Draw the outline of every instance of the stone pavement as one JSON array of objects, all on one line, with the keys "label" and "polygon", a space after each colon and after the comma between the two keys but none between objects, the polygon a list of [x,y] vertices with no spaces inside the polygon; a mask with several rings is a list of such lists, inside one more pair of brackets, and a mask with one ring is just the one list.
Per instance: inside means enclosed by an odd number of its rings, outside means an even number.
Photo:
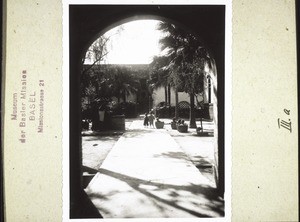
[{"label": "stone pavement", "polygon": [[224,216],[224,201],[217,196],[214,184],[201,174],[185,153],[170,135],[163,129],[143,128],[142,121],[134,121],[127,132],[122,135],[108,155],[101,166],[99,171],[89,184],[85,190],[93,203],[104,218],[171,218],[204,217],[220,217]]}]

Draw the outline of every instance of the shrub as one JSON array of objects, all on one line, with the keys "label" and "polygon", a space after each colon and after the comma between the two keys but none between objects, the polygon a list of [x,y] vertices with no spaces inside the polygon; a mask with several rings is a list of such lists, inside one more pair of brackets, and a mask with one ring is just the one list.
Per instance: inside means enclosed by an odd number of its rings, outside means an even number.
[{"label": "shrub", "polygon": [[136,103],[132,102],[122,102],[120,103],[112,104],[111,111],[112,111],[112,115],[125,115],[126,118],[133,118],[137,116],[136,108]]}]

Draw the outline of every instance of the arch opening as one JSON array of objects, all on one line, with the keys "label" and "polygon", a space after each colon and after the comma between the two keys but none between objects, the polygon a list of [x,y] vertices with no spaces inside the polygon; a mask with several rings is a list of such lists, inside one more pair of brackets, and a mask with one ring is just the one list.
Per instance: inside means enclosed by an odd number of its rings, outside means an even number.
[{"label": "arch opening", "polygon": [[[156,36],[152,39],[156,38],[157,44],[153,44],[153,40],[150,46],[146,39],[142,39],[142,43],[138,44],[137,40],[134,35],[129,36],[134,39],[134,44],[135,45],[129,43],[133,41],[130,41],[130,38],[127,38],[126,42],[123,41],[121,44],[126,45],[126,44],[131,46],[126,48],[125,53],[123,52],[118,51],[118,49],[113,51],[118,52],[113,54],[117,55],[116,54],[120,57],[121,54],[123,57],[116,60],[110,58],[110,59],[106,60],[105,56],[106,57],[110,55],[109,49],[107,49],[107,45],[111,44],[110,43],[111,37],[115,37],[117,35],[122,35],[122,31],[119,30],[121,29],[117,27],[122,27],[127,24],[135,23],[138,21],[145,22],[154,21],[157,23],[156,26],[160,23],[172,24],[174,27],[182,32],[184,29],[184,34],[178,35],[179,37],[184,38],[185,38],[185,41],[192,41],[190,37],[190,39],[188,39],[187,35],[189,35],[193,36],[193,38],[197,38],[197,44],[191,51],[191,47],[186,50],[180,53],[190,53],[190,55],[193,49],[194,51],[193,50],[194,55],[196,50],[195,49],[196,47],[200,48],[204,48],[207,58],[210,61],[205,61],[204,67],[201,68],[204,75],[207,76],[215,76],[215,78],[213,78],[215,82],[217,81],[216,74],[216,68],[215,61],[213,57],[210,52],[212,50],[208,50],[202,40],[200,40],[199,36],[194,34],[193,32],[187,31],[186,32],[187,29],[177,25],[176,26],[171,23],[169,23],[169,20],[161,17],[155,16],[143,15],[145,16],[135,16],[130,18],[124,19],[115,23],[107,28],[107,27],[100,31],[100,38],[97,33],[97,40],[92,43],[84,54],[82,61],[83,61],[82,65],[87,67],[87,69],[94,65],[98,67],[102,67],[108,69],[109,66],[113,67],[113,65],[117,65],[120,67],[119,68],[123,69],[123,73],[125,74],[129,72],[135,72],[132,70],[127,70],[125,69],[128,68],[132,69],[133,68],[128,66],[130,65],[137,64],[143,64],[144,68],[138,70],[144,72],[144,74],[143,78],[139,80],[143,86],[142,88],[148,88],[148,92],[147,95],[149,98],[149,93],[155,95],[157,91],[159,93],[157,94],[162,94],[156,90],[156,92],[153,92],[153,90],[149,85],[149,81],[151,82],[151,79],[147,78],[147,76],[145,76],[145,72],[153,72],[151,65],[152,64],[157,65],[160,61],[160,63],[164,62],[161,60],[164,59],[165,60],[169,58],[162,58],[165,57],[171,57],[170,55],[166,55],[168,50],[170,54],[170,45],[165,46],[164,54],[158,49],[154,53],[152,49],[152,58],[146,62],[145,58],[141,63],[141,61],[140,57],[142,57],[143,52],[147,51],[146,49],[150,47],[154,48],[158,48],[158,44],[159,39],[162,39],[163,31],[160,31],[160,37],[156,32]],[[203,88],[200,93],[199,91],[193,94],[197,94],[195,97],[196,105],[197,105],[210,102],[209,99],[210,94],[208,91],[208,80],[205,78],[200,78],[201,82],[203,81],[202,85],[198,88]],[[173,70],[168,70],[169,74],[166,74],[169,79],[163,81],[167,81],[171,82],[172,86],[166,86],[166,91],[168,87],[173,89],[173,90],[168,89],[168,92],[165,92],[165,104],[171,105],[170,102],[174,103],[175,98],[169,98],[172,90],[172,95],[173,94],[176,93],[174,89],[174,82],[173,80],[173,83],[171,78],[170,73]],[[95,46],[93,49],[93,45],[94,47],[96,42],[98,45],[98,49],[101,48],[102,46],[102,54],[100,53],[97,54],[101,54],[101,55],[94,56],[94,64],[90,59],[90,63],[83,63],[87,61],[87,57],[91,58],[86,54],[91,53],[95,51],[97,52],[97,49],[95,50]],[[159,102],[163,102],[158,99],[162,100],[162,98],[159,98],[154,101],[153,105],[151,101],[147,101],[148,107],[143,109],[142,113],[144,113],[150,110],[152,105],[156,106]],[[131,55],[135,54],[135,60],[129,60],[132,62],[125,61],[123,61],[129,58],[127,57],[133,56]],[[181,72],[193,72],[193,71],[190,67],[190,71],[184,71],[189,68],[186,65],[185,69],[181,69]],[[134,53],[130,53],[135,47],[139,49],[139,50]],[[167,64],[162,65],[160,64],[162,67],[159,68],[168,68],[170,69]],[[198,67],[202,65],[195,65],[194,64],[193,69],[201,69]],[[187,99],[188,95],[182,95],[180,99]],[[179,91],[182,93],[184,90],[183,91],[183,86],[180,87],[178,86]],[[184,46],[175,50],[179,50],[178,51],[186,48],[188,47]],[[127,64],[128,67],[123,66],[122,68],[119,64]],[[126,98],[126,95],[124,95],[121,100],[124,101],[124,98]],[[131,32],[138,32],[137,28]],[[194,82],[195,82],[199,81],[199,77],[198,79],[196,78]],[[167,61],[170,65],[173,61]],[[193,63],[189,61],[188,62],[190,66]],[[130,74],[126,79],[130,79]],[[184,78],[179,81],[184,82]],[[152,83],[152,85],[157,85],[157,83]],[[193,86],[195,84],[189,84],[189,86]],[[165,36],[168,31],[165,30]],[[112,69],[111,71],[105,71],[113,73]],[[120,102],[120,98],[118,98],[118,103]],[[161,47],[162,47],[163,43],[163,41],[160,46]],[[196,56],[204,56],[199,54]],[[148,83],[148,84],[143,84],[143,82],[144,82]],[[152,95],[150,99],[151,100],[153,100]],[[186,44],[181,42],[181,45]],[[145,95],[145,92],[143,92],[142,95]],[[157,59],[155,62],[155,57],[157,57]],[[193,41],[189,44],[192,45]],[[170,32],[169,35],[173,35]],[[95,37],[91,38],[95,40]],[[211,78],[209,78],[209,81],[211,81]],[[98,61],[95,59],[96,58],[98,58]],[[171,44],[167,42],[166,44]],[[121,50],[123,50],[124,51],[125,50],[121,48]],[[197,61],[198,63],[202,61]],[[100,42],[99,44],[99,40],[101,40]],[[171,45],[171,47],[175,47],[173,46]],[[177,63],[177,67],[179,67],[178,65]],[[137,77],[137,75],[134,76]],[[178,118],[178,116],[175,117]],[[159,18],[160,20],[157,19]],[[113,32],[111,31],[114,30]],[[179,54],[178,57],[180,56]],[[201,58],[204,59],[206,58]],[[174,73],[174,68],[173,71]],[[162,90],[161,88],[160,91]],[[157,96],[160,97],[162,96]],[[99,46],[100,43],[100,47]],[[174,75],[173,78],[174,79]]]},{"label": "arch opening", "polygon": [[[218,109],[217,104],[218,99],[217,88],[217,82],[219,79],[217,75],[217,64],[213,56],[213,50],[210,50],[209,46],[207,46],[208,52],[211,57],[211,61],[205,72],[205,78],[203,78],[203,90],[200,96],[198,96],[202,99],[202,103],[206,99],[208,104],[204,107],[208,112],[208,118],[213,119],[218,119]],[[88,45],[92,43],[99,36],[103,36],[103,34],[119,25],[138,20],[153,20],[153,19],[161,21],[169,22],[172,20],[171,24],[180,24],[180,21],[173,21],[172,19],[168,19],[162,16],[153,15],[145,14],[146,15],[133,16],[122,19],[103,27],[98,29],[97,33],[90,36],[88,40],[86,38],[84,42],[88,42],[82,45],[81,49],[77,55],[81,55],[76,58],[82,58],[79,60],[83,61],[85,57],[84,55],[85,50],[88,51]],[[139,91],[140,97],[146,97],[150,94],[152,98],[145,102],[147,105],[146,110],[150,111],[153,106],[152,95],[155,94],[162,94],[162,92],[154,92],[148,89]],[[175,98],[169,98],[168,91],[168,86],[166,86],[167,91],[166,94],[166,103],[172,103],[172,100],[176,100],[175,95],[176,92],[171,90],[171,94]],[[107,66],[106,68],[111,76],[113,72],[110,66],[113,65],[108,63],[106,64],[102,63],[97,65],[102,66]],[[120,66],[118,67],[113,67],[114,71],[122,73],[124,75],[126,68]],[[143,89],[148,88],[147,81],[149,79],[140,79],[139,85],[146,85],[146,87],[140,87]],[[184,24],[179,26],[184,28],[186,30],[191,30],[191,33],[197,33],[196,35],[199,36],[199,34],[192,28],[187,27]],[[114,101],[119,103],[121,101],[126,102],[126,94],[125,97],[116,98],[120,101]],[[215,102],[216,106],[212,108],[209,103],[212,99]],[[86,64],[83,62],[80,67],[77,62],[77,66],[82,70]],[[201,102],[198,97],[194,97],[194,103]],[[77,76],[77,87],[79,82],[81,84],[81,79]],[[79,119],[84,119],[83,113],[78,113],[81,118]],[[209,116],[209,111],[212,111],[212,116]],[[144,113],[144,110],[138,113],[139,114]],[[79,149],[83,149],[80,143]],[[218,137],[216,142],[218,147]],[[164,115],[162,112],[158,115]],[[218,131],[217,127],[214,131]],[[218,169],[213,170],[218,172]],[[172,115],[168,117],[171,119]],[[157,102],[163,102],[162,100]],[[129,79],[128,75],[126,78]],[[137,73],[141,72],[139,70]],[[97,118],[101,119],[99,116]],[[210,91],[206,90],[210,89]],[[79,132],[80,134],[83,132]],[[145,83],[142,82],[145,81]]]}]

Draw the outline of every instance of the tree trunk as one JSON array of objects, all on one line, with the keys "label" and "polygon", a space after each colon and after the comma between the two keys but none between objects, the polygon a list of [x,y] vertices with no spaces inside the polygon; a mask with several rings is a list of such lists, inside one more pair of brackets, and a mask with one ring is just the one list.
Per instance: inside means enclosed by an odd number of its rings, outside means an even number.
[{"label": "tree trunk", "polygon": [[208,77],[208,103],[211,103],[211,77]]},{"label": "tree trunk", "polygon": [[168,106],[171,106],[171,87],[169,83],[168,85],[168,104],[167,102]]},{"label": "tree trunk", "polygon": [[169,119],[171,116],[171,86],[172,85],[168,84],[168,104],[167,104],[169,108],[168,109]]},{"label": "tree trunk", "polygon": [[167,86],[164,86],[165,92],[165,105],[169,104],[168,103],[168,99]]},{"label": "tree trunk", "polygon": [[194,98],[194,94],[192,93],[189,94],[190,98],[190,123],[189,127],[192,128],[196,128],[197,126],[196,127],[195,111]]},{"label": "tree trunk", "polygon": [[178,90],[176,86],[175,91],[175,118],[178,119],[179,118],[178,109],[179,98],[178,97]]},{"label": "tree trunk", "polygon": [[203,103],[207,103],[208,99],[207,90],[207,86],[206,88],[207,84],[207,80],[204,76],[203,85]]}]

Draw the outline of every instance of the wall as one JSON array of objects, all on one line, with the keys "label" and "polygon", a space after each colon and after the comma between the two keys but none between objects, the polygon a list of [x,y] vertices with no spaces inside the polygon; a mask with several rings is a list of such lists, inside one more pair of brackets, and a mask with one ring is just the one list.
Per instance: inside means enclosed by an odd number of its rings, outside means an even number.
[{"label": "wall", "polygon": [[[165,100],[165,92],[164,87],[161,87],[155,90],[154,91],[152,96],[153,100],[153,105],[154,107],[158,105],[160,102],[164,102]],[[179,102],[184,101],[186,101],[190,103],[190,98],[188,94],[184,92],[179,92],[178,94]],[[172,88],[171,91],[171,106],[175,106],[175,92]],[[199,102],[203,100],[203,98],[200,94],[197,98]],[[195,106],[197,102],[195,98]]]}]

